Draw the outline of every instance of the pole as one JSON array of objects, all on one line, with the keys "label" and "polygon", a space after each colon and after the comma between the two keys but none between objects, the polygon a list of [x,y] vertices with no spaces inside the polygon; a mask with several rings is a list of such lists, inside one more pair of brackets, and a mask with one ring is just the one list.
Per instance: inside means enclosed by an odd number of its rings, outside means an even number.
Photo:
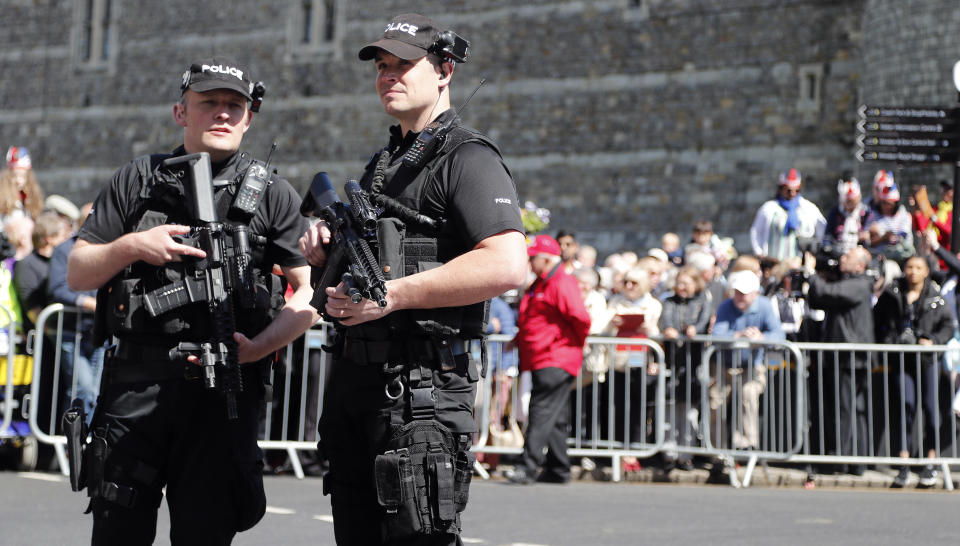
[{"label": "pole", "polygon": [[[957,186],[960,184],[960,161],[954,161],[953,194],[953,211],[951,214],[951,231],[950,246],[951,252],[956,253],[960,250],[960,216],[957,215],[960,210],[960,187]],[[960,62],[958,62],[954,69],[954,76],[955,82],[958,92],[958,103],[960,103],[960,81],[958,81],[958,71],[960,71]]]},{"label": "pole", "polygon": [[954,162],[953,193],[953,209],[951,223],[951,233],[950,248],[953,253],[957,253],[960,248],[960,214],[957,213],[960,211],[960,188],[957,187],[960,182],[960,162]]}]

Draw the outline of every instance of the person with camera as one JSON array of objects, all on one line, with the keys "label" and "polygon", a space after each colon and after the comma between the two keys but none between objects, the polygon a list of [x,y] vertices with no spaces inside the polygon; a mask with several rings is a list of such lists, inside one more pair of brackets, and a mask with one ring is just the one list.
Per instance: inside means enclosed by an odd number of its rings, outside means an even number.
[{"label": "person with camera", "polygon": [[[882,293],[874,308],[876,339],[878,343],[906,345],[943,345],[953,336],[953,319],[936,283],[929,279],[929,263],[922,256],[913,256],[906,260],[903,277],[893,283]],[[919,382],[919,395],[924,409],[921,454],[931,458],[936,457],[936,440],[940,425],[940,414],[937,402],[939,375],[939,369],[936,362],[938,354],[927,352],[909,352],[909,346],[902,351],[888,353],[887,360],[891,375],[890,392],[891,396],[890,435],[892,445],[897,448],[900,457],[907,458],[911,454]],[[932,465],[928,465],[921,471],[919,483],[921,487],[930,487],[936,484],[938,472]],[[909,467],[902,466],[892,485],[895,489],[905,487],[909,477]]]},{"label": "person with camera", "polygon": [[[808,252],[804,259],[808,285],[807,297],[810,308],[823,310],[825,314],[820,340],[829,343],[873,343],[875,335],[872,308],[872,294],[873,278],[866,273],[872,258],[865,248],[856,245],[839,257],[838,271],[817,271],[817,258]],[[822,378],[825,384],[813,386],[826,397],[823,424],[827,446],[823,446],[829,454],[848,456],[868,454],[866,407],[869,402],[866,398],[870,364],[869,353],[862,352],[827,351],[821,354]],[[855,465],[848,470],[857,475],[864,473],[862,465]]]},{"label": "person with camera", "polygon": [[[118,340],[105,361],[100,394],[92,425],[92,441],[85,450],[86,482],[93,519],[92,545],[146,545],[154,542],[159,507],[165,490],[170,517],[171,544],[228,545],[236,533],[253,527],[265,514],[266,502],[262,478],[262,453],[257,445],[258,426],[265,393],[264,377],[272,354],[304,332],[318,318],[310,304],[309,268],[298,248],[298,239],[308,225],[299,212],[300,198],[289,183],[238,151],[261,97],[246,68],[230,58],[219,56],[193,62],[179,79],[181,100],[173,105],[173,120],[183,128],[183,143],[170,154],[143,155],[120,168],[98,196],[68,258],[67,281],[72,290],[99,289],[96,316],[98,337],[115,336]],[[269,179],[258,203],[239,198],[248,183],[247,173]],[[249,259],[248,283],[228,282],[227,265],[241,264],[233,258]],[[217,226],[225,233],[247,232],[248,245],[226,235],[216,247],[203,243],[215,237]],[[271,274],[274,264],[279,265],[294,292],[284,306],[280,278]],[[203,366],[190,347],[203,347]],[[213,214],[215,209],[216,223],[202,219]],[[208,255],[201,245],[220,255]]]},{"label": "person with camera", "polygon": [[[371,159],[359,183],[375,203],[386,204],[378,223],[380,260],[400,264],[386,272],[386,307],[366,299],[355,303],[347,296],[344,284],[326,289],[325,312],[339,323],[332,371],[318,428],[330,466],[323,488],[331,497],[336,542],[341,545],[412,544],[461,544],[459,514],[467,504],[474,457],[469,450],[476,427],[472,410],[481,367],[473,355],[472,341],[484,335],[485,301],[524,284],[528,259],[515,186],[497,147],[488,137],[463,125],[451,102],[451,83],[459,65],[467,60],[467,41],[421,14],[401,14],[389,21],[380,39],[359,50],[360,61],[374,61],[376,91],[386,113],[400,123],[390,129],[390,142]],[[312,265],[323,267],[331,229],[321,221],[301,238],[301,249]]]}]

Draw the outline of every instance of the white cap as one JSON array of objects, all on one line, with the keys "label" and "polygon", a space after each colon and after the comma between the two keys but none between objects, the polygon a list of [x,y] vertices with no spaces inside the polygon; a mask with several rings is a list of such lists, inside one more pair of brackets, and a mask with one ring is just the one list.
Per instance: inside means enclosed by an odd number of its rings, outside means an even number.
[{"label": "white cap", "polygon": [[669,258],[666,252],[659,248],[652,248],[648,251],[647,255],[655,258],[665,263],[669,262]]},{"label": "white cap", "polygon": [[56,194],[52,194],[45,199],[44,208],[51,210],[74,221],[78,220],[80,216],[80,212],[77,206],[72,203],[71,201],[64,197]]},{"label": "white cap", "polygon": [[760,281],[758,277],[753,271],[743,270],[732,273],[728,279],[728,286],[732,289],[745,294],[751,294],[760,290]]}]

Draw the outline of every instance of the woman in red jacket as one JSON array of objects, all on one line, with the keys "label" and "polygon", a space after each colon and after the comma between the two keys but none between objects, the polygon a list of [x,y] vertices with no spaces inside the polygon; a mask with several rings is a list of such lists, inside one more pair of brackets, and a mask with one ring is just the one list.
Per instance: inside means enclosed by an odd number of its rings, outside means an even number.
[{"label": "woman in red jacket", "polygon": [[[583,302],[576,279],[562,268],[560,245],[550,236],[540,234],[528,248],[530,267],[536,278],[526,292],[519,306],[518,331],[514,341],[519,350],[521,371],[532,371],[532,388],[522,464],[508,477],[513,483],[528,484],[535,480],[562,483],[570,481],[570,465],[566,450],[566,441],[568,433],[569,393],[582,364],[583,349],[590,325],[590,316]],[[541,464],[545,469],[537,478],[536,473]]]}]

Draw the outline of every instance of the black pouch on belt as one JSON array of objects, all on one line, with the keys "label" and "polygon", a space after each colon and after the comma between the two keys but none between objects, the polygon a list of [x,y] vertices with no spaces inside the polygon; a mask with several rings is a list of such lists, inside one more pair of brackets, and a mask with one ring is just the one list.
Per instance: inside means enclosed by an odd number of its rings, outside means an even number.
[{"label": "black pouch on belt", "polygon": [[386,535],[398,539],[416,536],[424,531],[418,501],[417,486],[410,458],[406,448],[376,456],[375,462],[375,477],[379,504],[385,508]]},{"label": "black pouch on belt", "polygon": [[444,523],[454,520],[456,513],[454,501],[454,476],[453,461],[450,453],[440,452],[427,454],[426,461],[426,468],[430,483],[428,496],[432,501],[431,509],[437,519]]},{"label": "black pouch on belt", "polygon": [[385,534],[391,540],[403,540],[422,535],[459,532],[457,522],[455,474],[453,453],[456,448],[452,434],[444,425],[434,420],[416,420],[396,428],[387,445],[387,451],[375,459],[375,473],[379,502],[385,509]]},{"label": "black pouch on belt", "polygon": [[462,449],[457,452],[455,460],[454,481],[454,503],[456,512],[462,512],[465,508],[468,502],[470,485],[472,478],[473,468],[476,461],[476,457],[470,450]]}]

